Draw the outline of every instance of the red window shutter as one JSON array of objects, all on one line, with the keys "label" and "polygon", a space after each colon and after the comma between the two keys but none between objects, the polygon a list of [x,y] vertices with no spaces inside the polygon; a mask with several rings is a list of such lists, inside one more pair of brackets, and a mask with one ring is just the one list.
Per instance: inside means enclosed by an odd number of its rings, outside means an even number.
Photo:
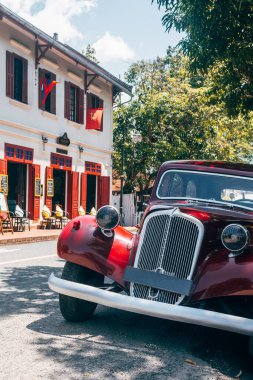
[{"label": "red window shutter", "polygon": [[[34,219],[39,219],[40,217],[40,196],[35,196],[34,194]],[[34,188],[35,178],[40,178],[40,165],[35,165],[35,164],[33,165],[34,169],[34,173],[33,190],[33,194],[34,192]]]},{"label": "red window shutter", "polygon": [[99,208],[110,203],[110,177],[108,176],[102,176],[98,177],[98,195],[97,200],[98,198],[97,207]]},{"label": "red window shutter", "polygon": [[99,98],[99,108],[104,108],[104,103],[103,99]]},{"label": "red window shutter", "polygon": [[47,194],[47,180],[49,179],[53,179],[53,168],[51,167],[46,167],[45,186],[44,184],[45,201],[46,206],[52,211],[52,197],[48,197]]},{"label": "red window shutter", "polygon": [[70,82],[66,82],[65,80],[65,118],[70,119]]},{"label": "red window shutter", "polygon": [[[52,114],[56,114],[56,86],[54,86],[51,92],[51,112]],[[52,81],[56,81],[56,75],[52,73],[51,75],[51,79]]]},{"label": "red window shutter", "polygon": [[23,76],[22,87],[22,102],[27,104],[28,102],[28,61],[25,59],[23,59],[23,73],[22,78]]},{"label": "red window shutter", "polygon": [[79,189],[79,172],[68,172],[68,186],[67,205],[67,209],[69,214],[69,218],[73,218],[77,216],[78,216],[78,209]]},{"label": "red window shutter", "polygon": [[89,108],[92,108],[91,99],[91,94],[89,93],[87,93],[87,99],[86,97],[87,101],[86,99],[87,105],[86,107],[88,111]]},{"label": "red window shutter", "polygon": [[78,212],[79,188],[79,173],[77,172],[72,172],[72,218],[78,216]]},{"label": "red window shutter", "polygon": [[[103,99],[100,99],[99,97],[99,108],[105,109],[104,108],[104,103]],[[103,114],[102,112],[102,117],[100,131],[103,131]]]},{"label": "red window shutter", "polygon": [[81,194],[80,203],[84,209],[85,211],[86,209],[87,193],[87,174],[85,173],[81,173]]},{"label": "red window shutter", "polygon": [[30,212],[32,219],[39,219],[40,217],[40,196],[35,196],[35,188],[34,190],[35,184],[35,178],[40,178],[40,165],[38,165],[32,164],[34,165],[29,165],[29,182],[28,203],[28,211]]},{"label": "red window shutter", "polygon": [[6,53],[6,96],[12,98],[13,98],[14,94],[14,54],[8,51]]},{"label": "red window shutter", "polygon": [[7,160],[3,159],[0,159],[0,174],[8,175],[7,174]]},{"label": "red window shutter", "polygon": [[80,124],[83,124],[84,122],[84,89],[83,91],[80,87],[79,90],[79,116],[78,120]]},{"label": "red window shutter", "polygon": [[44,110],[44,106],[42,106],[42,93],[41,89],[42,81],[44,78],[45,74],[45,70],[40,68],[39,67],[38,89],[38,94],[39,108]]}]

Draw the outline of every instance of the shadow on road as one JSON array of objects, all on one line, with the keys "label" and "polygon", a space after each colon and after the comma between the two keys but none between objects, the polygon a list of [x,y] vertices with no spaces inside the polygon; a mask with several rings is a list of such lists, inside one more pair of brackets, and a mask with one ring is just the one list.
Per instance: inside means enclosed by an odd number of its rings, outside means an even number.
[{"label": "shadow on road", "polygon": [[[157,319],[99,306],[93,319],[84,323],[72,324],[66,322],[62,317],[58,308],[58,297],[48,289],[47,280],[50,273],[54,271],[56,275],[60,275],[61,269],[44,266],[34,266],[32,267],[7,269],[3,274],[2,281],[5,288],[0,294],[0,317],[4,317],[30,313],[38,315],[38,319],[27,326],[29,330],[38,333],[34,342],[34,349],[47,358],[53,358],[60,365],[63,372],[55,373],[56,378],[66,371],[74,371],[84,378],[137,379],[161,379],[176,378],[181,372],[181,378],[195,380],[217,378],[218,373],[233,377],[241,370],[243,374],[242,380],[249,380],[253,378],[252,358],[247,354],[247,337],[207,328]],[[193,366],[184,361],[191,358],[197,364]],[[129,377],[123,377],[127,373]],[[184,376],[182,377],[182,367]]]}]

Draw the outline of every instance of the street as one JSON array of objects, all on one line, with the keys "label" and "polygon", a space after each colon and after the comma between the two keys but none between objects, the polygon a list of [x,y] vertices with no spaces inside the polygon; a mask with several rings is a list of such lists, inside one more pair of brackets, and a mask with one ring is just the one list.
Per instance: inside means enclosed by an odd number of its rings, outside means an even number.
[{"label": "street", "polygon": [[56,241],[0,247],[0,294],[1,298],[0,309],[1,322],[0,327],[1,348],[0,363],[0,380],[73,379],[164,379],[221,380],[234,379],[241,373],[240,380],[253,380],[253,360],[248,354],[248,341],[246,337],[234,334],[202,327],[156,319],[99,306],[93,319],[84,323],[70,324],[63,319],[58,308],[58,296],[50,291],[47,286],[48,275],[52,272],[59,276],[64,263],[56,255]]}]

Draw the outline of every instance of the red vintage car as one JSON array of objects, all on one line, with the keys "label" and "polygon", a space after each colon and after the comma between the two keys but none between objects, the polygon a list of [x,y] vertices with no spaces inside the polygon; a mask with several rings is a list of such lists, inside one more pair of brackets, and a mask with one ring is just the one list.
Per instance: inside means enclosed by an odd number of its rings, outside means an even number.
[{"label": "red vintage car", "polygon": [[[69,321],[84,321],[92,316],[98,303],[103,305],[156,317],[207,326],[253,336],[253,165],[212,161],[171,161],[163,164],[159,171],[148,206],[142,219],[138,232],[134,235],[119,225],[120,220],[118,211],[113,206],[104,206],[97,213],[96,217],[87,215],[78,217],[69,222],[60,235],[58,243],[58,256],[66,260],[61,279],[51,275],[49,279],[49,287],[59,293],[60,310],[64,318]],[[253,351],[252,338],[250,338],[251,353]]]}]

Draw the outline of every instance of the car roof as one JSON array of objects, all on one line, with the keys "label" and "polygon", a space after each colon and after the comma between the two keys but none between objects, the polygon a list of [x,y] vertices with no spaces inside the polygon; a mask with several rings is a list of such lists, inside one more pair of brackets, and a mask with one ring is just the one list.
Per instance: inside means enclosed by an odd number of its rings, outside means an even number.
[{"label": "car roof", "polygon": [[200,171],[204,171],[216,173],[220,173],[236,175],[242,176],[243,175],[253,177],[253,165],[245,163],[240,163],[224,161],[204,160],[178,160],[176,161],[167,161],[162,164],[159,171],[160,176],[164,171],[171,169],[190,170]]}]

